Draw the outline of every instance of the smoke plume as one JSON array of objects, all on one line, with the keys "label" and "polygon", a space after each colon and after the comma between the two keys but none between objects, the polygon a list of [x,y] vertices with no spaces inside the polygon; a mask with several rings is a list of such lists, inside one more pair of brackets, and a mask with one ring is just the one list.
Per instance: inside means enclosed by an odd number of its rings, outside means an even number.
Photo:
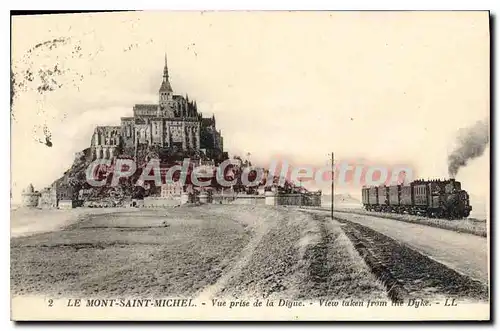
[{"label": "smoke plume", "polygon": [[460,168],[466,166],[469,160],[475,159],[483,154],[489,142],[489,129],[487,120],[482,120],[469,127],[460,129],[458,132],[457,143],[457,147],[448,157],[448,170],[450,178],[455,178]]}]

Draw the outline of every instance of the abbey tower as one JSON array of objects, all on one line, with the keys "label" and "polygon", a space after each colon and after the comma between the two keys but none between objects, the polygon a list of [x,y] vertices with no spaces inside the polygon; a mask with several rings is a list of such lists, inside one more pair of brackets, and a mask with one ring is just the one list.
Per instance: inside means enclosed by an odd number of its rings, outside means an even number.
[{"label": "abbey tower", "polygon": [[93,158],[106,158],[111,159],[117,156],[124,149],[130,150],[142,146],[152,146],[179,151],[202,152],[206,155],[215,156],[223,154],[223,139],[220,132],[216,128],[215,116],[206,119],[199,113],[196,101],[192,101],[186,96],[174,94],[169,78],[167,59],[166,54],[162,80],[158,92],[158,104],[136,104],[133,108],[133,116],[127,117],[122,117],[120,126],[97,126],[92,137],[91,148]]}]

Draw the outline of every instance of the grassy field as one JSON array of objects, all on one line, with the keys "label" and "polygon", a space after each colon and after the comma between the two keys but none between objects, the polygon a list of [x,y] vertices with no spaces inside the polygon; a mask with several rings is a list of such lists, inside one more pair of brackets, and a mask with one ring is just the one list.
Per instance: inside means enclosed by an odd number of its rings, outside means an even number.
[{"label": "grassy field", "polygon": [[310,215],[293,209],[249,206],[208,206],[184,207],[165,210],[117,211],[104,215],[82,215],[61,230],[11,238],[11,290],[14,295],[39,294],[59,296],[79,295],[84,296],[143,297],[147,296],[232,297],[252,296],[309,299],[324,298],[387,298],[384,288],[360,257],[337,223],[325,222]]}]

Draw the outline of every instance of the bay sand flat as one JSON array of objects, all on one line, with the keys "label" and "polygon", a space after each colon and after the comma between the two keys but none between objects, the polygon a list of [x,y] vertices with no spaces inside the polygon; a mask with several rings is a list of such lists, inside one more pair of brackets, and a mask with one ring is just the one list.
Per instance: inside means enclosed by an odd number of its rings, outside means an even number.
[{"label": "bay sand flat", "polygon": [[54,209],[19,208],[11,211],[10,215],[11,219],[10,223],[11,227],[11,237],[13,238],[32,235],[34,234],[60,230],[61,229],[80,220],[88,215],[103,215],[110,214],[122,211],[126,211],[133,212],[137,209],[123,208],[95,209],[93,208],[79,208],[66,210]]},{"label": "bay sand flat", "polygon": [[[446,250],[457,251],[455,245],[461,243],[468,248],[467,242],[453,240],[445,236],[467,236],[476,240],[486,240],[482,237],[381,218],[337,212],[334,221],[323,212],[296,208],[243,205],[214,205],[188,206],[165,209],[106,209],[62,211],[48,211],[49,215],[58,215],[53,224],[36,233],[27,232],[11,240],[11,293],[15,296],[49,295],[55,298],[73,296],[77,297],[130,298],[187,297],[205,302],[214,298],[264,298],[298,300],[351,299],[395,301],[427,297],[431,299],[454,297],[459,300],[483,302],[488,300],[488,289],[484,282],[475,280],[477,275],[465,272],[434,253]],[[435,237],[412,231],[408,227],[440,232]],[[472,269],[481,276],[484,270],[479,265]],[[434,250],[429,255],[424,243],[430,243]],[[407,240],[410,232],[420,246]],[[44,222],[51,223],[53,219],[46,217]]]},{"label": "bay sand flat", "polygon": [[20,236],[11,240],[11,290],[13,295],[51,295],[65,297],[69,295],[111,297],[148,297],[182,296],[197,298],[246,297],[273,297],[296,299],[345,298],[371,298],[388,299],[384,287],[370,271],[338,224],[314,219],[308,214],[293,209],[258,206],[207,205],[157,210],[107,210],[104,215],[94,211],[80,214],[75,210],[66,213],[72,216],[63,222],[56,219],[57,230],[35,234]]}]

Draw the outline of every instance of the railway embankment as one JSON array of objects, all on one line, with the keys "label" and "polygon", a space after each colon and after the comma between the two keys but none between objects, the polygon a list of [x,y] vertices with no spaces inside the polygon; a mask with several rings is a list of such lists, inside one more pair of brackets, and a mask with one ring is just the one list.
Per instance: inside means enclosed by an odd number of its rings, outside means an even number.
[{"label": "railway embankment", "polygon": [[[424,225],[458,232],[471,234],[483,237],[487,237],[488,231],[488,225],[486,220],[480,220],[471,218],[456,220],[433,218],[426,217],[415,215],[401,214],[367,211],[360,208],[358,209],[336,208],[335,211],[361,215],[373,216],[383,218],[391,219],[404,222]],[[326,211],[330,210],[325,207],[301,207],[303,208]]]}]

